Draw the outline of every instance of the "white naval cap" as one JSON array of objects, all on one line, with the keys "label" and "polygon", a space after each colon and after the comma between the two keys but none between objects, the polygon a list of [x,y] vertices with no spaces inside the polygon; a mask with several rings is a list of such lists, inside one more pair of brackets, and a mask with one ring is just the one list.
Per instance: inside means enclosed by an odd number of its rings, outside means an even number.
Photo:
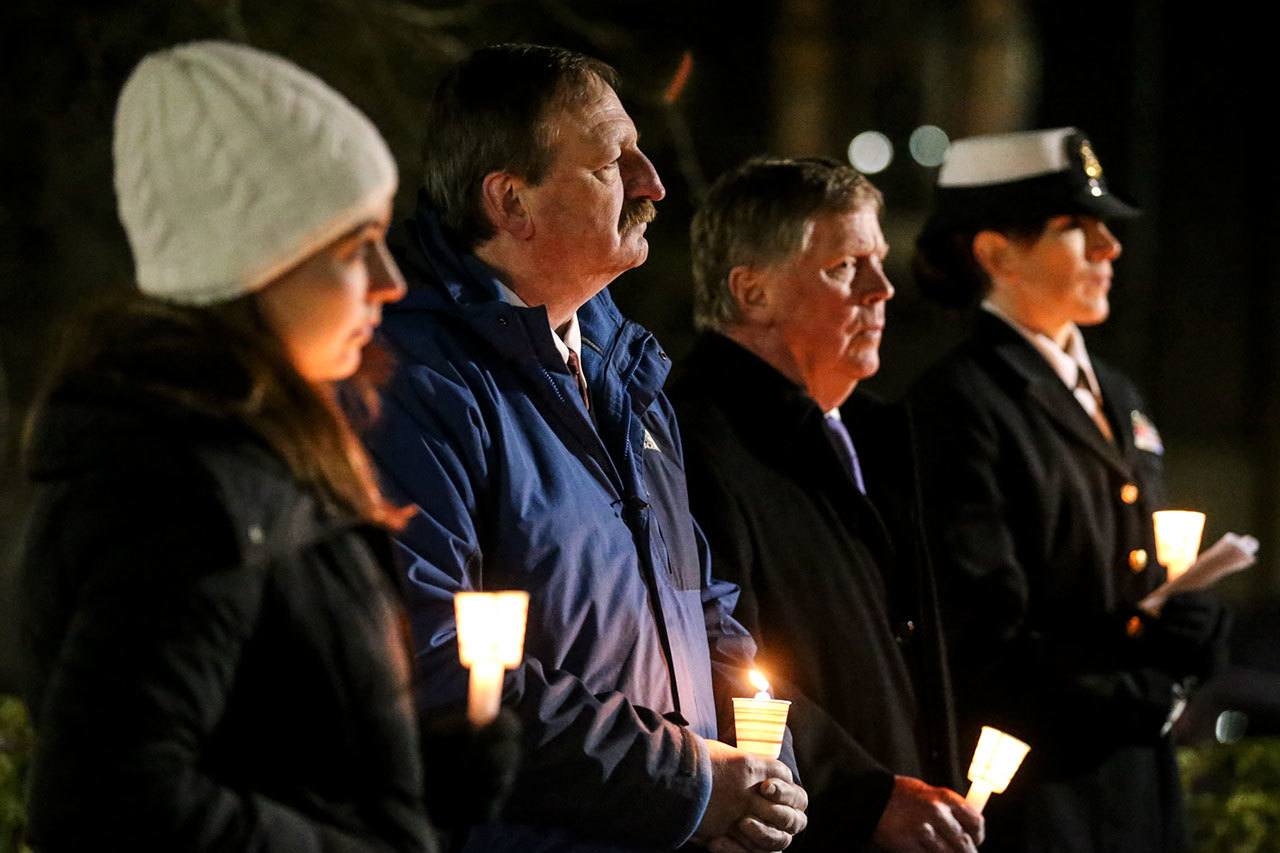
[{"label": "white naval cap", "polygon": [[938,186],[973,186],[1002,183],[1063,171],[1071,167],[1065,144],[1067,137],[1078,132],[1073,128],[1065,127],[1051,130],[1021,132],[973,137],[958,140],[951,145],[938,175]]},{"label": "white naval cap", "polygon": [[1029,221],[1039,217],[1076,213],[1109,218],[1131,218],[1141,211],[1113,195],[1106,186],[1102,166],[1086,136],[1075,127],[977,136],[954,141],[938,174],[935,211],[927,227],[932,229],[989,224],[1004,221]]}]

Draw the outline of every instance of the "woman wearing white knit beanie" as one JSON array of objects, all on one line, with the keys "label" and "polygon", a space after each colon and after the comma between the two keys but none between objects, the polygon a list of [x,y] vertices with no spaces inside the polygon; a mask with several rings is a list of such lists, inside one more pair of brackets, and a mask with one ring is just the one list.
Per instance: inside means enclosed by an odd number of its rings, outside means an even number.
[{"label": "woman wearing white knit beanie", "polygon": [[405,516],[383,499],[352,430],[335,403],[333,383],[355,375],[384,303],[401,297],[405,287],[383,243],[397,178],[392,156],[368,119],[318,79],[276,56],[228,43],[201,42],[153,54],[138,66],[120,94],[115,130],[116,192],[143,296],[93,316],[33,424],[26,461],[36,492],[23,561],[27,696],[39,733],[31,784],[30,842],[40,850],[435,850],[422,805],[422,773],[409,689],[410,649],[386,532]]}]

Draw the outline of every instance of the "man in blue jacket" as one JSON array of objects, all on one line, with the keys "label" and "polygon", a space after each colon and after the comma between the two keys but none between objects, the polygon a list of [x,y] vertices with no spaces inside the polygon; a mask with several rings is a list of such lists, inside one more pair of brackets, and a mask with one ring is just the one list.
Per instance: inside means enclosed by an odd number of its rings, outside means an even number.
[{"label": "man in blue jacket", "polygon": [[645,226],[665,192],[614,89],[616,74],[605,64],[562,49],[505,44],[477,51],[440,82],[429,111],[424,187],[417,210],[389,239],[412,290],[382,326],[398,365],[369,445],[391,491],[418,509],[399,539],[407,555],[416,652],[418,709],[428,718],[463,707],[468,682],[457,660],[452,595],[459,590],[516,588],[531,593],[525,664],[506,675],[504,702],[524,724],[526,755],[500,823],[474,828],[465,849],[514,851],[674,849],[690,841],[733,852],[781,850],[805,824],[806,796],[784,763],[748,755],[718,741],[711,659],[724,669],[726,696],[750,689],[734,681],[755,655],[750,635],[730,616],[737,587],[711,580],[707,548],[689,513],[678,430],[662,388],[670,361],[651,334],[620,316],[605,288],[616,276],[646,260]]}]

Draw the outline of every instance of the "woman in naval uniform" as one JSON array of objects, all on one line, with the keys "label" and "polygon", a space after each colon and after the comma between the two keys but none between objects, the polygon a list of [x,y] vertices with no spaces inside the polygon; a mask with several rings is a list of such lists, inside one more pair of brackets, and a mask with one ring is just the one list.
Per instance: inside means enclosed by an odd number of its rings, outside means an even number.
[{"label": "woman in naval uniform", "polygon": [[1223,645],[1222,610],[1202,596],[1176,596],[1156,619],[1137,609],[1137,603],[1165,578],[1156,560],[1151,515],[1164,501],[1161,439],[1138,392],[1127,378],[1089,355],[1080,330],[1107,320],[1113,266],[1122,248],[1106,222],[1138,213],[1108,191],[1098,159],[1084,134],[1073,128],[967,138],[954,144],[939,174],[935,209],[918,241],[915,268],[923,292],[949,307],[979,306],[971,337],[925,374],[910,392],[921,441],[930,532],[947,621],[963,749],[975,742],[979,725],[993,725],[1030,743],[1031,753],[1010,788],[987,806],[988,851],[1145,851],[1173,853],[1187,849],[1179,782],[1167,728],[1186,688],[1209,673]]}]

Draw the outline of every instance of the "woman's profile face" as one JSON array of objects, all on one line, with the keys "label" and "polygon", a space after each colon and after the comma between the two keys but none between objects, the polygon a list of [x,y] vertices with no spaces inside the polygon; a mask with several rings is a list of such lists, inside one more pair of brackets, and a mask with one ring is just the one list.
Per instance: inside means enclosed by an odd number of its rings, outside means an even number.
[{"label": "woman's profile face", "polygon": [[381,320],[381,305],[402,298],[406,286],[384,243],[390,213],[388,205],[386,216],[363,223],[323,248],[258,292],[258,305],[268,325],[282,342],[294,367],[304,379],[313,382],[337,381],[350,377],[359,367],[363,350]]},{"label": "woman's profile face", "polygon": [[994,278],[993,287],[1004,309],[1022,324],[1051,334],[1071,322],[1081,326],[1096,325],[1106,320],[1109,313],[1109,293],[1112,277],[1112,263],[1120,254],[1122,246],[1102,220],[1092,216],[1062,215],[1048,220],[1042,233],[1032,241],[1010,240],[1000,275]]}]

